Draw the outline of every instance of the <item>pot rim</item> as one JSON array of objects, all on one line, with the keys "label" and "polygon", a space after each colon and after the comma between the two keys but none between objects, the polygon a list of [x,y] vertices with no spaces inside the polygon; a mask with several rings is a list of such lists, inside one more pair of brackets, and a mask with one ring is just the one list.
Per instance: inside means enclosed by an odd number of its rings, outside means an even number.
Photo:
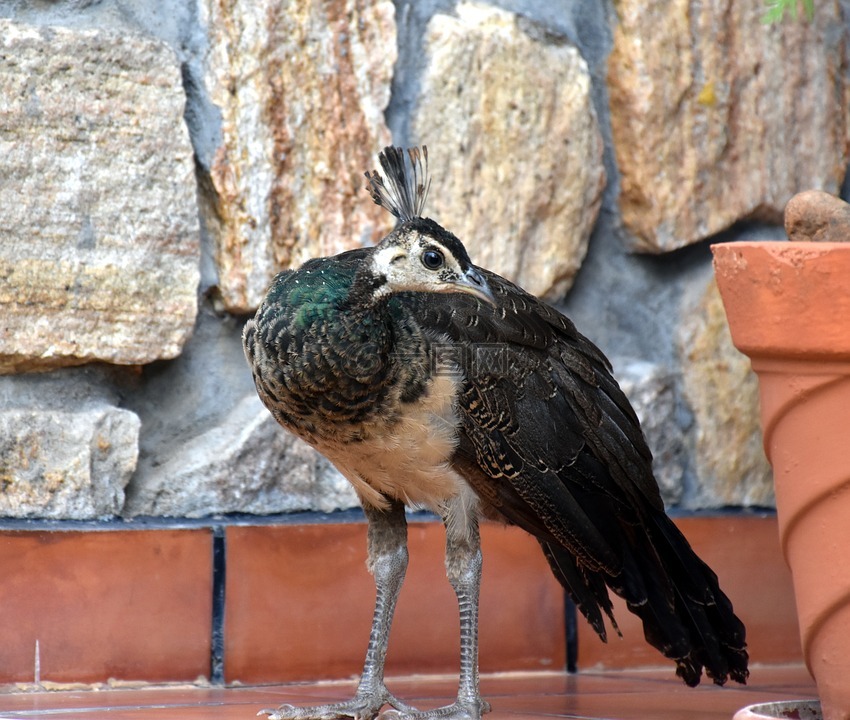
[{"label": "pot rim", "polygon": [[801,720],[823,720],[820,702],[816,700],[791,700],[753,704],[743,708],[735,713],[733,720],[766,720],[794,718]]},{"label": "pot rim", "polygon": [[771,358],[810,359],[818,361],[850,362],[850,282],[850,243],[826,243],[779,241],[741,241],[711,245],[714,269],[735,346],[752,359]]}]

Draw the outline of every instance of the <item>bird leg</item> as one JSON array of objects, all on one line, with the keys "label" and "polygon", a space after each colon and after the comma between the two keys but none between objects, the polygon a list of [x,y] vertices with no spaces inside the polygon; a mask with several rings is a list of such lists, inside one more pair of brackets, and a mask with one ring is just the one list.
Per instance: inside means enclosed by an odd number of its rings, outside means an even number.
[{"label": "bird leg", "polygon": [[[476,510],[467,508],[459,499],[457,504],[449,509],[446,519],[446,569],[448,579],[458,599],[460,624],[460,666],[458,695],[454,704],[427,711],[420,711],[399,709],[385,711],[379,720],[480,720],[481,716],[491,710],[490,705],[480,696],[478,657],[478,612],[482,565],[482,556]],[[461,509],[467,516],[458,522],[452,516],[452,512]]]},{"label": "bird leg", "polygon": [[397,700],[386,688],[384,681],[384,668],[390,628],[397,600],[408,564],[407,527],[403,503],[391,501],[390,507],[384,511],[369,507],[363,507],[368,523],[367,539],[368,545],[368,567],[374,576],[376,585],[376,601],[371,631],[363,671],[354,697],[350,701],[310,707],[296,707],[286,704],[276,709],[260,711],[269,716],[270,720],[339,720],[343,718],[358,720],[371,720],[376,717],[383,706],[388,705],[403,713],[416,713],[415,709]]}]

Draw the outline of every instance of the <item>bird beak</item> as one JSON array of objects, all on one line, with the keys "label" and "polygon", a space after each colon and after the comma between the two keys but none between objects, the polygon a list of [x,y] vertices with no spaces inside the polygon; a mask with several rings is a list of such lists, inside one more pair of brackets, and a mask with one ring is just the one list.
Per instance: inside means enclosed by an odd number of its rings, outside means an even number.
[{"label": "bird beak", "polygon": [[470,267],[461,277],[456,283],[459,290],[475,296],[491,305],[496,305],[495,299],[485,279],[474,267]]}]

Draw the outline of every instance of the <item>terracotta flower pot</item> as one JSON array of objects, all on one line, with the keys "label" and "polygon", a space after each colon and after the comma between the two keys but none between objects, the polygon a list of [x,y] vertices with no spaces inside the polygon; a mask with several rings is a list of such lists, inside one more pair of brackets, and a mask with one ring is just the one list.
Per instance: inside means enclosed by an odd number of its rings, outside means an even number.
[{"label": "terracotta flower pot", "polygon": [[817,684],[825,720],[850,720],[850,243],[766,242],[740,242],[713,246],[715,272],[735,346],[749,357],[759,378],[762,423],[765,451],[773,467],[780,538],[783,554],[792,572],[804,658]]}]

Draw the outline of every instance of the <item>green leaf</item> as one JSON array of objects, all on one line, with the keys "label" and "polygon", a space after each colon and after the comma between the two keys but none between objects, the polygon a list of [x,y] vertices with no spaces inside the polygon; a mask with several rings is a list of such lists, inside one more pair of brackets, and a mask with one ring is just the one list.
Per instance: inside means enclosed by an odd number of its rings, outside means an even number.
[{"label": "green leaf", "polygon": [[810,22],[814,19],[814,0],[803,0],[803,4],[805,11],[807,21]]},{"label": "green leaf", "polygon": [[766,11],[760,21],[765,24],[773,24],[783,21],[786,11],[791,16],[792,20],[796,21],[798,16],[798,2],[802,4],[805,17],[808,22],[812,22],[814,15],[814,0],[766,0]]}]

